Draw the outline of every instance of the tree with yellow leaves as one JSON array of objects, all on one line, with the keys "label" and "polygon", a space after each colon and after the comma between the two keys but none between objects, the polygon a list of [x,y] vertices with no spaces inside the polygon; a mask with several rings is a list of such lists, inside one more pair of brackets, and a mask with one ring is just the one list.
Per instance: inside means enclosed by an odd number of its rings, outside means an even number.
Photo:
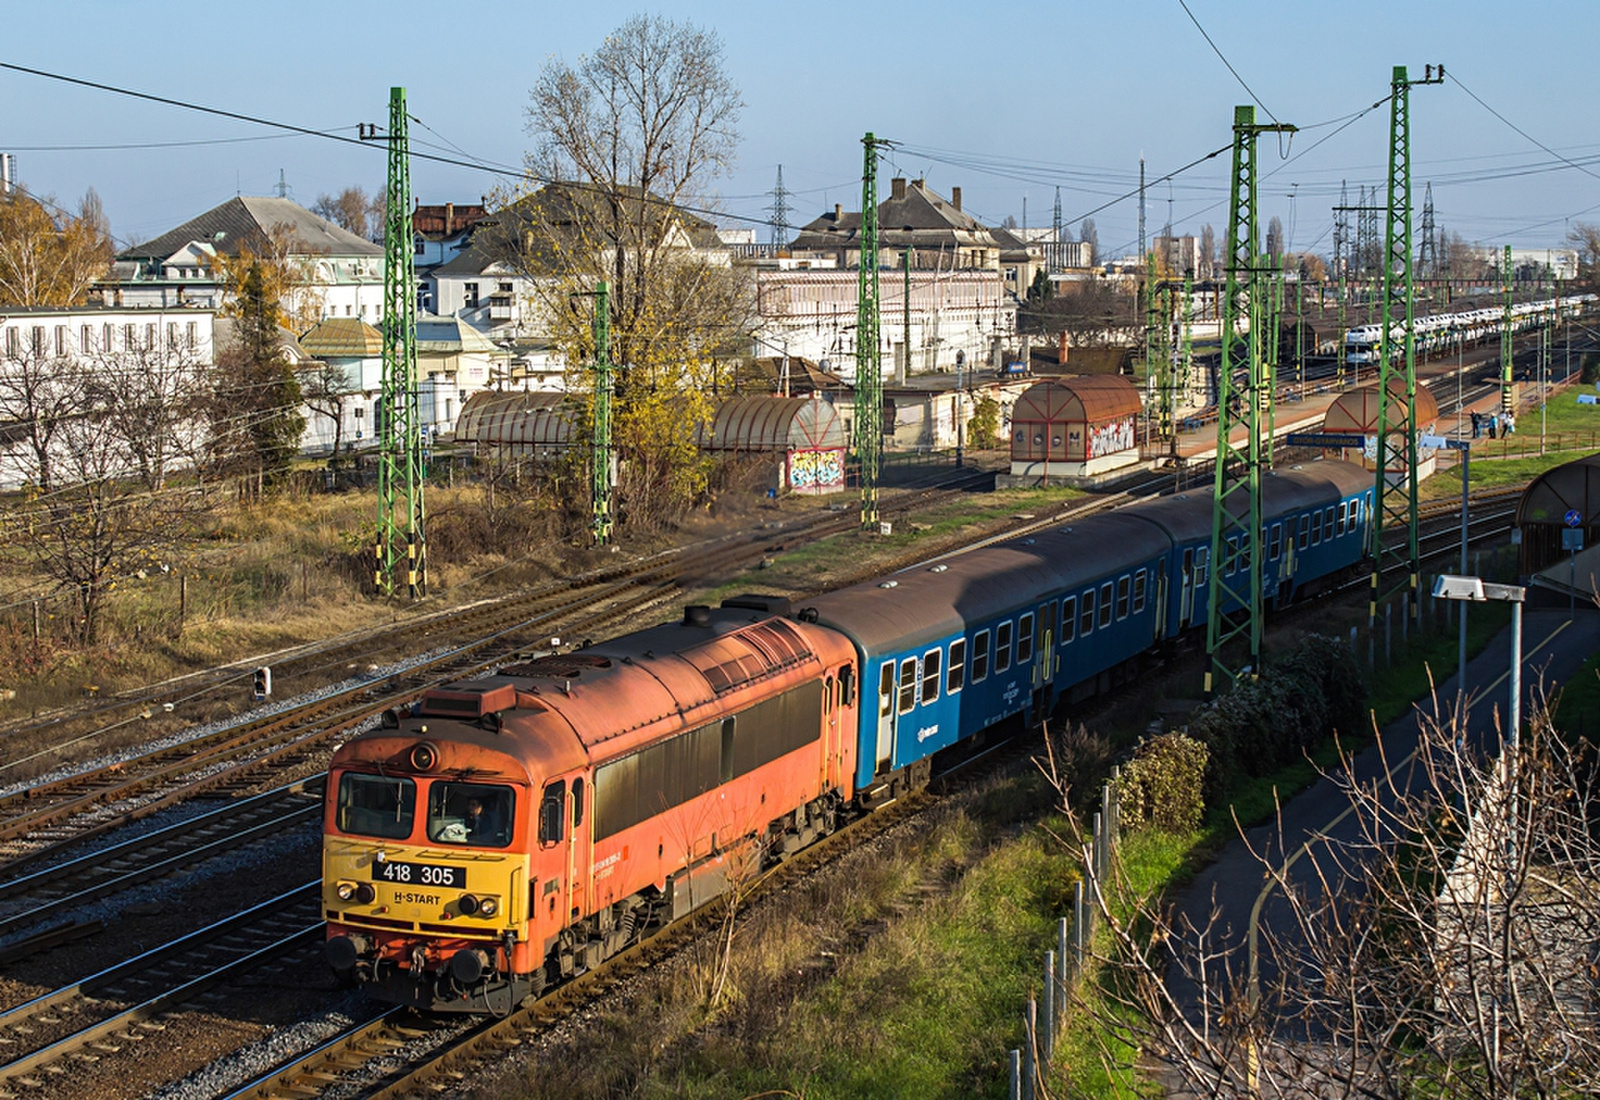
[{"label": "tree with yellow leaves", "polygon": [[44,203],[20,189],[0,197],[0,306],[65,308],[82,304],[95,280],[109,271],[113,253],[108,227],[98,197],[91,188],[85,195],[76,215],[59,209],[53,202]]}]

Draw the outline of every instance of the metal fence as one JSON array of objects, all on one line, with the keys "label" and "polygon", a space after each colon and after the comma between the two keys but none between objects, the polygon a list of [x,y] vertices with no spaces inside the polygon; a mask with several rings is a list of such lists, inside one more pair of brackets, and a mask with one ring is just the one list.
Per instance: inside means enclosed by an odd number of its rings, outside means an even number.
[{"label": "metal fence", "polygon": [[1100,810],[1095,813],[1082,876],[1075,885],[1072,916],[1057,919],[1057,948],[1046,953],[1043,971],[1042,998],[1031,995],[1024,1011],[1023,1047],[1009,1051],[1010,1100],[1040,1100],[1044,1095],[1044,1081],[1065,1022],[1069,996],[1082,976],[1094,926],[1094,915],[1102,900],[1120,838],[1120,806],[1116,792],[1120,769],[1113,769],[1112,779],[1102,787]]}]

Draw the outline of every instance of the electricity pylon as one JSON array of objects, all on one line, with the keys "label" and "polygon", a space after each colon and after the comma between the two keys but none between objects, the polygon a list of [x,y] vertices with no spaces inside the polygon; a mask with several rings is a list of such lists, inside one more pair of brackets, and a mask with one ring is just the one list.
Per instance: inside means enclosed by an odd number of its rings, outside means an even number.
[{"label": "electricity pylon", "polygon": [[[1262,610],[1261,481],[1263,460],[1262,411],[1273,400],[1261,350],[1266,265],[1258,250],[1258,137],[1265,132],[1294,132],[1296,128],[1288,124],[1257,125],[1254,106],[1235,107],[1221,362],[1218,389],[1218,422],[1211,545],[1208,560],[1212,578],[1208,590],[1206,695],[1212,694],[1218,676],[1229,683],[1255,674],[1260,662]],[[1241,318],[1249,320],[1247,333],[1242,339],[1237,330]],[[1247,654],[1242,661],[1236,651],[1239,640],[1247,643]],[[1236,443],[1231,434],[1242,425],[1244,437]]]},{"label": "electricity pylon", "polygon": [[593,332],[595,345],[593,423],[593,446],[591,472],[592,521],[591,527],[594,546],[604,546],[610,542],[613,524],[612,497],[611,365],[609,359],[609,286],[602,280],[596,287]]},{"label": "electricity pylon", "polygon": [[416,355],[416,298],[408,130],[405,88],[391,88],[386,193],[384,296],[382,323],[381,427],[379,453],[378,515],[375,585],[386,597],[395,593],[403,559],[407,593],[414,599],[426,594],[424,475]]},{"label": "electricity pylon", "polygon": [[[1375,458],[1375,507],[1370,530],[1372,567],[1368,623],[1376,622],[1379,604],[1399,590],[1405,592],[1408,613],[1415,619],[1420,613],[1420,565],[1417,522],[1418,490],[1413,258],[1410,150],[1409,89],[1416,84],[1437,84],[1443,82],[1443,65],[1435,77],[1429,65],[1422,81],[1409,80],[1406,66],[1394,66],[1391,87],[1391,131],[1385,240]],[[1401,393],[1391,393],[1395,368],[1393,344],[1397,335],[1403,342]],[[1382,573],[1391,568],[1403,571],[1403,580],[1384,589]],[[1399,526],[1404,536],[1386,546],[1383,537],[1385,528]],[[1395,400],[1402,401],[1397,417],[1390,407]]]},{"label": "electricity pylon", "polygon": [[882,445],[882,384],[880,340],[879,247],[877,226],[876,175],[878,149],[892,144],[868,132],[863,138],[864,162],[858,281],[858,311],[856,341],[856,378],[854,418],[854,443],[861,479],[861,524],[864,529],[875,528],[878,522],[878,479]]}]

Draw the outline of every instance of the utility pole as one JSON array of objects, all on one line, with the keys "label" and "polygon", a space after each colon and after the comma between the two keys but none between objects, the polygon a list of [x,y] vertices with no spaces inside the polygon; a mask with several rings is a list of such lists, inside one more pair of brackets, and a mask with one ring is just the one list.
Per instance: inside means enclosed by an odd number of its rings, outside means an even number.
[{"label": "utility pole", "polygon": [[1052,246],[1050,256],[1049,269],[1050,273],[1057,273],[1062,270],[1061,256],[1062,252],[1062,239],[1064,230],[1063,213],[1060,190],[1058,185],[1055,190],[1052,226]]},{"label": "utility pole", "polygon": [[[1255,675],[1260,663],[1262,611],[1261,532],[1262,410],[1272,399],[1261,352],[1263,270],[1259,253],[1258,135],[1296,131],[1288,124],[1258,125],[1253,105],[1235,107],[1221,358],[1218,385],[1218,421],[1208,599],[1206,695],[1212,695],[1218,677],[1230,684]],[[1247,337],[1241,339],[1237,329],[1241,319],[1249,320]],[[1236,425],[1244,428],[1244,438],[1236,443],[1231,435]],[[1233,652],[1241,641],[1248,647],[1244,655]]]},{"label": "utility pole", "polygon": [[1514,277],[1512,262],[1512,249],[1509,244],[1504,247],[1501,269],[1503,289],[1503,305],[1501,331],[1501,414],[1514,412],[1513,377],[1514,344],[1512,331],[1514,322],[1513,299]]},{"label": "utility pole", "polygon": [[[1375,623],[1381,602],[1397,591],[1405,592],[1407,613],[1415,620],[1420,614],[1420,564],[1417,521],[1418,490],[1413,258],[1411,185],[1409,89],[1416,84],[1442,84],[1444,74],[1442,64],[1436,77],[1430,64],[1422,81],[1409,80],[1406,66],[1394,66],[1391,85],[1391,126],[1380,345],[1374,516],[1370,529],[1372,563],[1368,624]],[[1404,544],[1384,546],[1384,528],[1403,525]],[[1384,590],[1382,575],[1390,567],[1403,568],[1405,580]],[[1394,337],[1403,339],[1402,377],[1394,379]],[[1401,401],[1397,416],[1390,406]],[[1395,382],[1400,382],[1399,393],[1391,392]],[[1403,466],[1403,477],[1391,477]]]},{"label": "utility pole", "polygon": [[595,347],[592,457],[591,461],[592,535],[594,546],[609,545],[613,527],[612,490],[612,445],[611,412],[612,382],[609,354],[609,285],[601,280],[596,286],[593,334]]},{"label": "utility pole", "polygon": [[1145,183],[1145,159],[1141,153],[1140,162],[1138,220],[1139,254],[1142,260],[1146,253],[1146,206]]},{"label": "utility pole", "polygon": [[891,145],[868,131],[863,138],[864,160],[858,291],[854,443],[861,479],[861,524],[864,529],[876,528],[878,521],[878,479],[882,445],[882,377],[881,373],[879,255],[876,190],[877,149]]},{"label": "utility pole", "polygon": [[406,590],[413,599],[426,595],[424,472],[416,356],[416,293],[407,111],[404,87],[391,88],[388,144],[381,393],[382,420],[379,451],[379,510],[376,546],[375,587],[387,597],[395,594],[400,564],[404,559]]}]

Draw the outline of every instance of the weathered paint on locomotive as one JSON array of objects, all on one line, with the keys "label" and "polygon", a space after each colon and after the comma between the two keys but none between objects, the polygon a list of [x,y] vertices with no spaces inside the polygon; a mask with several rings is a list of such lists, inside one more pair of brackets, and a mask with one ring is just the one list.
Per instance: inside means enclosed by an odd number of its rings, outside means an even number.
[{"label": "weathered paint on locomotive", "polygon": [[[618,948],[641,927],[672,918],[720,893],[727,881],[767,857],[767,843],[787,852],[831,825],[831,811],[852,795],[856,676],[852,649],[834,633],[747,608],[698,614],[574,653],[502,669],[499,675],[430,692],[399,728],[354,739],[336,754],[325,823],[330,927],[330,957],[348,963],[391,999],[435,1009],[498,1010],[543,987],[545,978],[587,968]],[[404,838],[378,841],[340,829],[336,806],[339,777],[349,771],[411,776],[424,795],[433,785],[408,755],[423,743],[437,750],[426,771],[442,780],[516,783],[516,822],[505,850],[470,853],[418,844],[421,813]],[[461,921],[431,893],[383,883],[367,905],[337,898],[339,883],[371,876],[380,851],[389,864],[459,868],[474,888],[504,890],[496,921]],[[464,945],[476,939],[484,965],[456,961]],[[470,721],[438,716],[476,707]]]}]

